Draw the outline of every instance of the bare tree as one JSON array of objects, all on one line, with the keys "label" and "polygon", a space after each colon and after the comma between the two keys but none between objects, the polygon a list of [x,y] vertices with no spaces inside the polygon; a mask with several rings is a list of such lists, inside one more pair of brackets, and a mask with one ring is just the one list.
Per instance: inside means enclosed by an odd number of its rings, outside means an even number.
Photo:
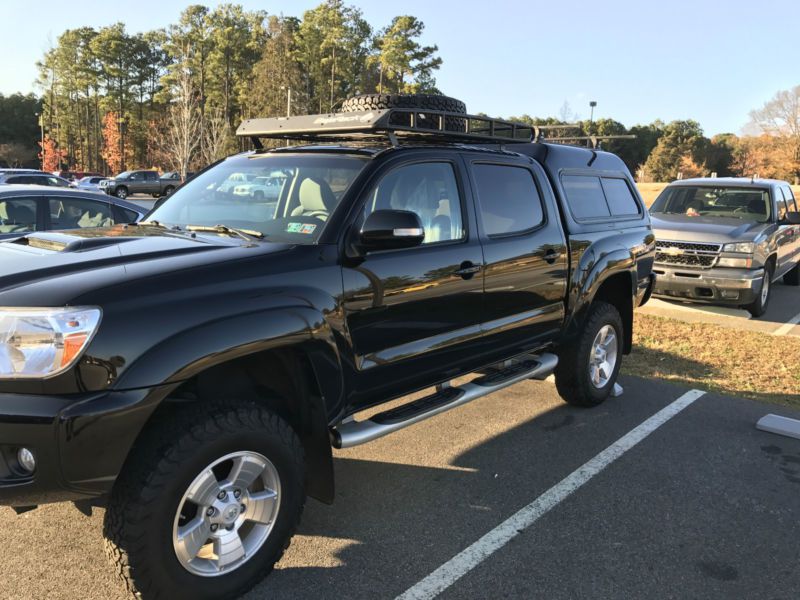
[{"label": "bare tree", "polygon": [[750,112],[751,124],[762,132],[772,136],[785,139],[787,145],[796,164],[794,170],[796,179],[800,173],[800,86],[795,86],[793,89],[780,91],[760,108]]},{"label": "bare tree", "polygon": [[203,141],[201,153],[204,167],[222,158],[226,155],[227,146],[230,130],[230,126],[228,121],[225,117],[224,112],[220,107],[206,112],[203,130]]},{"label": "bare tree", "polygon": [[197,98],[193,83],[190,69],[187,62],[183,62],[175,66],[174,75],[174,85],[162,142],[163,150],[170,161],[172,168],[180,171],[182,177],[185,178],[191,162],[195,155],[200,144],[200,118]]}]

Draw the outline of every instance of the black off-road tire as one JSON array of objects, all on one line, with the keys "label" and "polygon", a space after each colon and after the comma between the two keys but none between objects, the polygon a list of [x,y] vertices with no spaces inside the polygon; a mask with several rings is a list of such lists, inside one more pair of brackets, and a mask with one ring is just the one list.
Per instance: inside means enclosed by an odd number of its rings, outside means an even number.
[{"label": "black off-road tire", "polygon": [[[364,94],[347,99],[342,103],[341,112],[348,112],[376,110],[394,108],[423,109],[455,113],[466,114],[466,104],[458,99],[442,95],[428,94]],[[458,117],[445,117],[445,127],[446,131],[462,132],[466,131],[466,120]],[[394,118],[393,124],[402,125],[407,125],[411,122],[407,115],[397,114]],[[418,126],[425,127],[425,121],[421,117],[418,121]],[[436,128],[438,121],[431,120],[431,128]]]},{"label": "black off-road tire", "polygon": [[[764,277],[757,293],[755,301],[744,307],[755,319],[762,316],[766,313],[772,294],[772,279],[775,269],[772,262],[768,262],[764,270]],[[763,286],[768,284],[767,294],[765,299],[762,298]]]},{"label": "black off-road tire", "polygon": [[795,265],[793,269],[792,269],[783,276],[783,281],[785,285],[794,286],[800,285],[800,262]]},{"label": "black off-road tire", "polygon": [[[591,407],[599,405],[608,398],[617,379],[622,360],[622,349],[624,337],[624,331],[622,319],[616,307],[603,301],[595,301],[591,307],[583,328],[579,336],[558,350],[559,361],[554,374],[557,391],[564,401],[574,406]],[[589,371],[589,362],[592,345],[598,333],[606,325],[610,325],[614,328],[617,339],[617,358],[612,374],[605,386],[598,388],[592,383]]]},{"label": "black off-road tire", "polygon": [[[303,448],[296,434],[284,420],[264,407],[251,403],[226,403],[203,409],[183,407],[144,434],[135,447],[113,489],[105,517],[104,530],[106,553],[131,596],[143,599],[193,598],[206,600],[238,597],[268,575],[289,545],[298,524],[305,502]],[[217,459],[242,450],[258,452],[269,459],[278,471],[281,487],[281,503],[273,528],[265,542],[255,554],[230,574],[211,577],[198,576],[185,569],[177,559],[173,546],[173,525],[178,504],[194,478]]]}]

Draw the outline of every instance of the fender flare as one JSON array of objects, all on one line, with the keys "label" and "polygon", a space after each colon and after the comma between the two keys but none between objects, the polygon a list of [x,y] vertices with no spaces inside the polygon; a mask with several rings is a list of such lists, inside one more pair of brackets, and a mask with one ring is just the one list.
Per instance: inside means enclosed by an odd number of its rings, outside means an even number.
[{"label": "fender flare", "polygon": [[[573,272],[568,302],[569,306],[568,317],[564,330],[564,339],[571,339],[578,335],[587,317],[589,308],[594,300],[598,291],[607,280],[622,273],[627,273],[630,280],[630,289],[626,290],[632,301],[636,294],[637,284],[636,258],[628,248],[618,247],[597,256],[597,249],[591,248],[582,255],[580,263]],[[632,341],[632,332],[629,326],[626,332],[626,347],[630,348]]]},{"label": "fender flare", "polygon": [[307,494],[328,504],[333,501],[334,491],[333,461],[329,433],[329,420],[340,413],[344,400],[344,385],[341,361],[333,331],[321,312],[308,307],[285,307],[231,316],[184,331],[158,344],[134,363],[120,377],[114,388],[121,390],[159,386],[162,393],[150,395],[147,407],[143,407],[137,437],[159,405],[183,382],[208,369],[245,356],[282,347],[299,349],[308,359],[319,394],[306,394],[308,403],[303,430],[297,432],[306,450],[307,478]]}]

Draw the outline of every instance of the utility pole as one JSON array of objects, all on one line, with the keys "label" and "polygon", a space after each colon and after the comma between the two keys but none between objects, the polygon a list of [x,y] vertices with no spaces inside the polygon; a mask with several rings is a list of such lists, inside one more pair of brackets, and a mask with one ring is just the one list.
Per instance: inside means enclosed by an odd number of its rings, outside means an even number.
[{"label": "utility pole", "polygon": [[44,162],[45,158],[44,151],[45,153],[44,144],[44,127],[43,114],[39,112],[35,113],[38,118],[38,123],[40,127],[41,134],[40,141],[41,167],[42,170],[44,170]]},{"label": "utility pole", "polygon": [[332,49],[331,77],[331,85],[330,108],[330,112],[333,112],[334,98],[335,71],[335,67],[336,55],[335,51],[336,47],[335,48],[335,44]]}]

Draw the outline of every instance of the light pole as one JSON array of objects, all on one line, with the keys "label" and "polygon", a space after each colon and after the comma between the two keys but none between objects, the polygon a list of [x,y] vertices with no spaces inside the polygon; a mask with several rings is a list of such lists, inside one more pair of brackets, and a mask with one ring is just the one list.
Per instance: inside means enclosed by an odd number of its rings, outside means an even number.
[{"label": "light pole", "polygon": [[597,101],[591,101],[589,102],[590,108],[590,128],[593,123],[593,115],[594,109],[597,105]]},{"label": "light pole", "polygon": [[45,158],[44,153],[44,131],[43,114],[39,112],[34,113],[38,118],[38,123],[40,127],[40,134],[41,162],[41,169],[44,170],[44,162]]},{"label": "light pole", "polygon": [[291,101],[292,91],[290,87],[281,84],[280,89],[282,90],[286,89],[287,91],[287,117],[291,117]]}]

